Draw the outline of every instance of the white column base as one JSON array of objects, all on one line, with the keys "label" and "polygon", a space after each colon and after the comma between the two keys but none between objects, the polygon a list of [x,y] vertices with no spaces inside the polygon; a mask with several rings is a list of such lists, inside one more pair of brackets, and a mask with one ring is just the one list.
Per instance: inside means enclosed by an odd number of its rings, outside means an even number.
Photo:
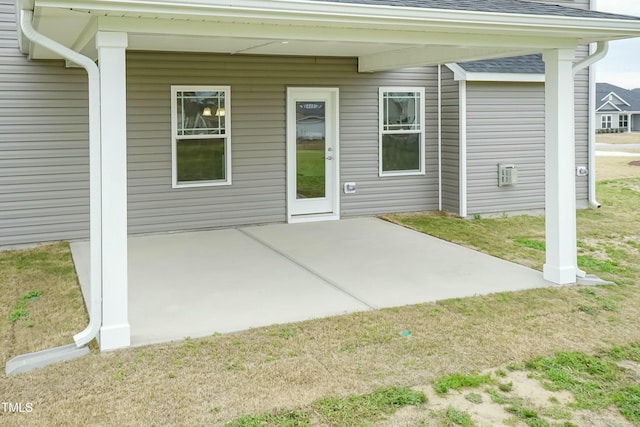
[{"label": "white column base", "polygon": [[546,264],[543,267],[543,278],[548,281],[561,285],[575,284],[577,282],[576,269],[573,267],[557,267]]},{"label": "white column base", "polygon": [[105,327],[104,326],[100,329],[99,342],[101,351],[107,351],[130,347],[130,328],[129,324],[122,324],[120,325],[116,325]]}]

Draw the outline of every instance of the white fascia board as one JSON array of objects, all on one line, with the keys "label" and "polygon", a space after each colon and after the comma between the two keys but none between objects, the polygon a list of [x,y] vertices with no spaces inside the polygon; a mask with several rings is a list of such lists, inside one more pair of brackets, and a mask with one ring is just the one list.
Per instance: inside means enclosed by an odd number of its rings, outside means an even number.
[{"label": "white fascia board", "polygon": [[225,17],[265,19],[280,19],[323,23],[327,22],[359,24],[376,27],[399,24],[403,27],[411,26],[422,27],[427,23],[433,27],[440,25],[449,29],[456,26],[461,30],[489,30],[494,33],[504,30],[506,34],[515,30],[537,32],[542,36],[545,33],[554,37],[579,37],[583,42],[603,39],[626,38],[640,36],[640,21],[593,18],[486,12],[361,4],[337,3],[291,0],[235,0],[232,4],[227,0],[174,0],[170,2],[149,0],[35,0],[37,6],[71,9],[78,11],[107,13],[111,11],[124,14],[133,13],[168,15],[175,17],[185,16],[212,17],[220,19]]},{"label": "white fascia board", "polygon": [[524,55],[538,52],[536,49],[520,50],[505,48],[457,48],[453,49],[445,46],[421,46],[416,48],[404,49],[389,52],[359,56],[358,67],[358,72],[371,72],[410,67],[448,63],[452,61],[469,61],[503,57]]},{"label": "white fascia board", "polygon": [[612,107],[618,111],[622,111],[621,109],[610,101],[608,101],[596,109],[596,111],[600,111],[603,108],[608,105]]},{"label": "white fascia board", "polygon": [[614,96],[617,98],[626,105],[629,106],[631,105],[628,103],[616,93],[612,91],[613,92],[608,93],[606,96],[601,99],[601,101],[605,101],[609,96]]},{"label": "white fascia board", "polygon": [[449,63],[445,65],[454,73],[454,80],[457,81],[486,82],[525,82],[540,83],[545,81],[545,74],[525,73],[499,73],[477,72],[470,72],[465,70],[460,65],[453,63]]},{"label": "white fascia board", "polygon": [[467,71],[456,63],[446,63],[448,64],[444,64],[454,73],[454,80],[457,81],[466,81],[467,79]]}]

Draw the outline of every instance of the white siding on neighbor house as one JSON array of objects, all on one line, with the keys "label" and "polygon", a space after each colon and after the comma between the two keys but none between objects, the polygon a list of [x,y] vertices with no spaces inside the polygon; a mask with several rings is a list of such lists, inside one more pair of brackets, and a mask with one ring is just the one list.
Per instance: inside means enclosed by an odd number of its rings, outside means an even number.
[{"label": "white siding on neighbor house", "polygon": [[454,214],[459,214],[459,189],[460,177],[459,165],[460,125],[459,121],[460,117],[459,82],[454,80],[452,71],[445,66],[442,66],[442,199],[443,203],[442,207],[443,211]]},{"label": "white siding on neighbor house", "polygon": [[[624,114],[630,116],[628,113],[620,113],[619,111],[612,108],[608,109],[609,108],[603,108],[596,113],[596,121],[595,125],[596,129],[603,129],[602,124],[602,116],[611,116],[611,126],[610,128],[614,129],[619,128],[619,123],[620,115]],[[630,120],[628,118],[628,124],[629,122]]]},{"label": "white siding on neighbor house", "polygon": [[[357,72],[357,60],[350,58],[289,57],[129,52],[127,56],[129,212],[130,233],[156,232],[286,221],[286,167],[285,120],[287,86],[317,86],[340,88],[340,152],[341,182],[357,182],[357,194],[341,194],[341,216],[437,209],[436,82],[437,76],[434,68],[416,68],[392,72],[363,74]],[[232,112],[232,186],[171,189],[170,85],[230,85]],[[426,176],[378,178],[378,90],[379,86],[426,86]]]},{"label": "white siding on neighbor house", "polygon": [[16,31],[14,0],[0,0],[0,246],[88,237],[88,127],[87,108],[88,102],[86,73],[81,69],[66,69],[62,61],[31,62],[19,52]]}]

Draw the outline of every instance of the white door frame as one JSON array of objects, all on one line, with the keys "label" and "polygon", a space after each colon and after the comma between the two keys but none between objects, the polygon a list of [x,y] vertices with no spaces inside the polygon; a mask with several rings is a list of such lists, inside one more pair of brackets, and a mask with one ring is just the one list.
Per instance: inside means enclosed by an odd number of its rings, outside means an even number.
[{"label": "white door frame", "polygon": [[[339,89],[322,87],[287,87],[287,135],[287,219],[288,223],[330,220],[336,220],[340,218],[340,208],[339,203],[340,199],[339,146]],[[326,172],[328,179],[326,193],[329,204],[329,210],[321,212],[307,212],[301,213],[299,206],[304,202],[296,197],[296,139],[297,134],[296,125],[296,101],[325,101],[325,117],[326,129],[325,138],[327,150],[330,146],[331,151],[325,151],[326,157],[332,157],[326,161]]]}]

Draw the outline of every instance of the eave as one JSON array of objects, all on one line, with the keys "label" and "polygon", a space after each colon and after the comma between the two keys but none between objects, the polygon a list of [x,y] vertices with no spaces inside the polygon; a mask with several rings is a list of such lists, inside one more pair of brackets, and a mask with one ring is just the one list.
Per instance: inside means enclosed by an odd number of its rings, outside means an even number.
[{"label": "eave", "polygon": [[[482,12],[290,0],[237,0],[233,2],[217,0],[178,0],[168,1],[132,0],[128,1],[108,0],[22,0],[19,7],[34,7],[34,25],[39,31],[88,56],[96,58],[94,38],[97,31],[115,31],[128,33],[130,50],[161,50],[279,55],[358,56],[360,71],[376,71],[396,68],[530,54],[553,48],[574,48],[581,43],[640,36],[640,21]],[[23,43],[23,51],[33,58],[52,59],[56,56],[40,48]]]},{"label": "eave", "polygon": [[454,63],[447,63],[446,65],[454,74],[454,80],[457,81],[484,82],[516,82],[537,83],[541,83],[545,81],[545,74],[529,73],[508,73],[486,72],[473,72],[465,70],[462,66]]}]

